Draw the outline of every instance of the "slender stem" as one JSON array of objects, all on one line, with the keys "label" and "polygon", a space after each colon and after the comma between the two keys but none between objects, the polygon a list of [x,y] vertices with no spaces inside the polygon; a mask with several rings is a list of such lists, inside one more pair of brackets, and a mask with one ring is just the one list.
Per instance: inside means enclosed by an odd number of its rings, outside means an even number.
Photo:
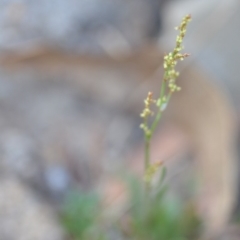
[{"label": "slender stem", "polygon": [[159,112],[157,114],[155,119],[154,120],[153,124],[151,126],[151,132],[154,132],[161,118],[162,114],[161,110],[159,110]]},{"label": "slender stem", "polygon": [[160,105],[158,108],[158,112],[151,126],[151,132],[152,134],[155,130],[161,118],[162,114],[161,107],[162,109],[163,102],[163,98],[165,94],[166,88],[166,83],[164,79],[163,80],[160,91],[160,95],[159,99],[161,100]]},{"label": "slender stem", "polygon": [[166,88],[166,82],[164,77],[161,87],[160,92],[160,98],[161,100],[163,96],[164,96]]},{"label": "slender stem", "polygon": [[[145,167],[144,165],[145,171],[145,175],[150,165],[150,149],[151,135],[149,136],[145,136]],[[145,188],[146,206],[148,205],[149,193],[151,189],[150,183],[149,182],[145,182]]]},{"label": "slender stem", "polygon": [[145,137],[145,164],[144,169],[145,167],[145,172],[146,172],[150,164],[150,145],[151,137]]}]

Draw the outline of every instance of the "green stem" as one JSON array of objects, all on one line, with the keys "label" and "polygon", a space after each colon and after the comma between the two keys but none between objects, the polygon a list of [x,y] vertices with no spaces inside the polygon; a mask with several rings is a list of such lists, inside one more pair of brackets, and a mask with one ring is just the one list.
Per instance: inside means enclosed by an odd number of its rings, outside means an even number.
[{"label": "green stem", "polygon": [[159,110],[159,111],[156,116],[156,117],[153,122],[151,126],[151,132],[153,133],[155,131],[158,124],[161,118],[162,114],[161,110]]},{"label": "green stem", "polygon": [[164,96],[166,88],[166,81],[164,76],[164,78],[161,86],[160,93],[160,99]]},{"label": "green stem", "polygon": [[151,137],[145,137],[145,165],[144,169],[145,167],[145,173],[149,167],[150,163],[150,145]]},{"label": "green stem", "polygon": [[[150,146],[151,136],[146,136],[145,139],[145,160],[144,173],[145,175],[150,165]],[[149,194],[150,189],[150,185],[147,181],[145,184],[146,196],[150,195]]]},{"label": "green stem", "polygon": [[163,98],[165,94],[166,88],[166,82],[163,78],[162,86],[161,84],[160,94],[159,98],[161,102],[160,101],[160,106],[158,108],[158,112],[152,124],[150,130],[151,128],[151,133],[153,133],[155,131],[158,124],[161,118],[162,112],[161,110],[163,102]]}]

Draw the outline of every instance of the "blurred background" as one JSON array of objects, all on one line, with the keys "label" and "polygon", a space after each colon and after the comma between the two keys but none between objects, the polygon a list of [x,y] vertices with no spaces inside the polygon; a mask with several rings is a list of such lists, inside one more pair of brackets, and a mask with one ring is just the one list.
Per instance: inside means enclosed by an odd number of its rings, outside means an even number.
[{"label": "blurred background", "polygon": [[0,179],[0,235],[2,240],[54,240],[67,239],[63,229],[58,219],[59,208],[66,197],[71,191],[87,191],[94,190],[100,193],[111,203],[118,202],[122,192],[119,182],[114,180],[114,175],[125,167],[139,173],[143,163],[143,137],[139,125],[141,121],[139,114],[143,106],[143,101],[148,91],[158,92],[161,83],[163,54],[173,48],[177,32],[173,29],[180,23],[183,16],[190,13],[193,18],[184,43],[186,52],[192,55],[179,68],[182,73],[179,83],[184,90],[176,94],[153,140],[153,161],[164,160],[170,170],[168,175],[173,191],[185,198],[190,179],[197,173],[201,183],[201,193],[194,195],[209,227],[213,229],[225,229],[234,215],[233,210],[238,209],[238,162],[240,106],[240,50],[239,46],[240,38],[240,2],[236,0],[96,0],[41,0],[0,0]]}]

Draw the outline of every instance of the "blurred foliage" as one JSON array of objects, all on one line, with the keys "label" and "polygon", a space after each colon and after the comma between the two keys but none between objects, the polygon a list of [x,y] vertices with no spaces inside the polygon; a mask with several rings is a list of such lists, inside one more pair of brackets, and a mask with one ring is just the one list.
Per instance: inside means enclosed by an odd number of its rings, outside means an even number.
[{"label": "blurred foliage", "polygon": [[102,240],[104,239],[99,228],[99,224],[97,223],[100,211],[100,203],[97,195],[90,193],[81,193],[73,192],[67,197],[62,209],[61,214],[61,222],[64,228],[72,240]]},{"label": "blurred foliage", "polygon": [[169,198],[166,186],[163,186],[159,191],[152,194],[148,196],[138,181],[133,181],[131,189],[131,201],[132,207],[130,212],[131,226],[131,239],[142,240],[150,239],[151,240],[190,240],[197,239],[200,234],[201,230],[201,222],[196,213],[193,206],[190,204],[184,204],[176,198],[174,199]]},{"label": "blurred foliage", "polygon": [[186,205],[177,199],[173,199],[169,198],[166,187],[162,186],[159,191],[147,196],[141,181],[131,178],[129,190],[130,200],[129,202],[130,210],[122,215],[120,221],[112,222],[112,228],[111,226],[104,230],[104,221],[101,217],[101,208],[99,199],[95,194],[83,193],[73,193],[67,198],[62,210],[61,221],[64,228],[72,240],[116,240],[108,231],[115,232],[116,236],[121,236],[120,239],[149,240],[191,240],[198,239],[201,231],[201,222],[198,218],[191,204]]}]

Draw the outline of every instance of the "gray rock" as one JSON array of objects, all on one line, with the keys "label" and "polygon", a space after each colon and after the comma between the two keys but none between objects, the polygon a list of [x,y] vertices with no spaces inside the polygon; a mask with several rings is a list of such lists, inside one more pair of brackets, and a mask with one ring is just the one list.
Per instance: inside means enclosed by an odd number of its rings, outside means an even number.
[{"label": "gray rock", "polygon": [[31,191],[14,178],[6,178],[0,180],[0,231],[2,240],[60,240],[64,239],[64,235],[61,229],[58,225],[57,221],[51,208],[47,205],[42,202],[35,196],[31,192]]},{"label": "gray rock", "polygon": [[160,27],[160,23],[159,12],[161,4],[164,0],[83,0],[78,1],[70,0],[51,0],[53,1],[43,0],[40,2],[35,0],[31,1],[27,0],[9,0],[0,2],[0,49],[5,50],[25,50],[40,44],[48,45],[81,52],[99,53],[103,51],[128,51],[132,46],[136,46],[152,38],[157,35]]}]

